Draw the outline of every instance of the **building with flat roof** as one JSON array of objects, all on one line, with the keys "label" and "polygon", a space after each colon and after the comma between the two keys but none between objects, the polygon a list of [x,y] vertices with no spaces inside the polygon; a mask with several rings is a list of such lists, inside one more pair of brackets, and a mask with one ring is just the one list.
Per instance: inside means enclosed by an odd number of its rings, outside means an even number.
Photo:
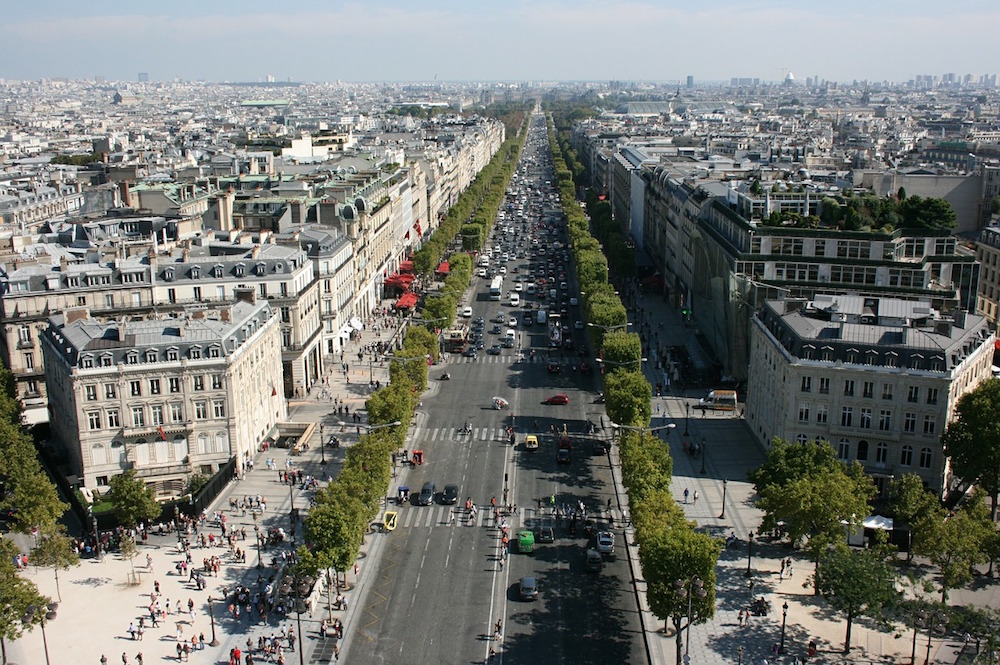
[{"label": "building with flat roof", "polygon": [[818,295],[813,299],[768,300],[753,319],[745,418],[755,437],[766,447],[775,437],[794,442],[829,441],[844,461],[859,461],[884,493],[888,481],[907,473],[917,473],[928,487],[942,495],[952,489],[953,479],[940,440],[960,397],[990,379],[995,336],[984,317],[956,311],[947,317],[924,302],[897,299],[842,295]]},{"label": "building with flat roof", "polygon": [[239,464],[255,452],[261,442],[275,434],[277,425],[287,417],[287,406],[280,388],[282,377],[280,318],[267,302],[257,302],[253,289],[242,290],[237,301],[211,309],[190,310],[177,315],[143,320],[122,319],[104,322],[90,319],[85,308],[52,318],[41,339],[49,397],[51,440],[65,456],[71,473],[84,488],[106,490],[111,478],[131,468],[163,497],[182,494],[192,474],[212,475],[234,457]]}]

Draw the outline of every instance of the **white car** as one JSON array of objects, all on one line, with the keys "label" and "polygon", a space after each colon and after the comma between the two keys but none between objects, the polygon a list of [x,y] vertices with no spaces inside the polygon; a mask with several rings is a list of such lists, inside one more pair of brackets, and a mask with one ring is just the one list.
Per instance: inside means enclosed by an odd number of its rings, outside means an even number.
[{"label": "white car", "polygon": [[505,275],[507,274],[507,270],[506,266],[501,266],[499,269],[499,274]]},{"label": "white car", "polygon": [[515,284],[515,291],[518,292],[522,292],[523,290],[523,285],[520,281]]},{"label": "white car", "polygon": [[477,273],[479,277],[484,278],[487,276],[487,269],[485,268],[479,268],[477,272]]},{"label": "white car", "polygon": [[462,316],[465,318],[470,318],[472,317],[473,311],[471,307],[465,307],[462,311]]},{"label": "white car", "polygon": [[614,549],[615,541],[614,534],[610,532],[605,531],[598,533],[596,540],[596,550],[606,557],[614,554]]},{"label": "white car", "polygon": [[510,317],[509,321],[508,322],[508,326],[511,328],[515,328],[517,325],[518,321],[516,317]]}]

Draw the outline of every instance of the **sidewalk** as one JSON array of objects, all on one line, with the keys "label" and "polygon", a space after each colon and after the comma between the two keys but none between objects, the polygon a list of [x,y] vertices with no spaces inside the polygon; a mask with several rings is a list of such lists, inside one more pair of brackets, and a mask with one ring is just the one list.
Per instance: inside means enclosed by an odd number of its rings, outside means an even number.
[{"label": "sidewalk", "polygon": [[[696,391],[683,392],[674,386],[661,398],[653,398],[653,426],[674,422],[677,428],[659,432],[667,441],[675,465],[671,490],[688,518],[696,522],[699,529],[722,538],[733,531],[742,542],[738,547],[722,551],[717,567],[716,612],[714,619],[691,628],[687,650],[693,663],[744,663],[756,665],[766,658],[769,664],[790,662],[805,655],[810,641],[815,641],[819,650],[809,663],[909,663],[912,631],[904,629],[886,633],[863,621],[854,621],[851,654],[842,654],[847,618],[831,610],[806,582],[814,567],[802,554],[781,544],[754,541],[752,556],[748,558],[747,538],[759,525],[763,514],[752,504],[753,489],[746,474],[765,461],[765,455],[739,418],[730,413],[697,413],[688,420],[685,405],[693,403]],[[639,294],[629,312],[637,332],[648,330],[655,339],[643,339],[649,360],[643,369],[653,386],[663,375],[656,368],[656,347],[685,346],[693,360],[702,352],[693,328],[687,327],[673,308],[659,296]],[[632,528],[625,526],[625,541],[636,583],[647,646],[653,665],[676,663],[676,646],[672,625],[666,634],[663,622],[650,612]],[[751,618],[749,624],[740,627],[737,614],[752,598],[762,596],[771,604],[768,615]],[[616,447],[612,452],[616,489],[623,506],[628,502],[620,483],[621,473]],[[706,450],[704,459],[684,452],[682,441],[703,442]],[[952,644],[935,639],[932,649],[932,663],[940,650],[942,660],[952,653]],[[784,654],[774,657],[773,648],[781,645],[783,604],[788,603],[784,632]],[[781,574],[781,560],[791,558],[793,575]],[[684,503],[684,488],[689,489],[689,503]],[[924,632],[921,651],[927,647]],[[700,496],[696,503],[693,499],[696,490]]]},{"label": "sidewalk", "polygon": [[[256,591],[259,579],[272,575],[271,561],[301,542],[300,524],[291,525],[291,507],[304,512],[314,492],[279,482],[278,471],[289,467],[319,479],[321,487],[338,472],[345,450],[322,446],[318,427],[307,451],[292,458],[288,449],[273,448],[254,457],[254,468],[239,481],[230,484],[207,511],[210,518],[216,511],[226,513],[228,527],[247,534],[235,544],[246,553],[246,561],[237,563],[224,545],[202,548],[192,536],[191,565],[197,568],[209,557],[221,557],[219,576],[208,576],[206,590],[200,590],[175,568],[183,559],[176,532],[160,535],[155,527],[131,564],[116,554],[81,561],[81,565],[59,573],[59,590],[51,570],[29,567],[24,574],[38,585],[40,592],[59,602],[57,617],[46,623],[45,635],[50,663],[99,664],[103,654],[112,665],[121,664],[123,653],[130,665],[137,663],[136,656],[141,650],[145,664],[177,659],[178,634],[189,645],[193,636],[205,636],[205,649],[193,652],[189,661],[208,663],[228,662],[230,650],[238,647],[245,653],[248,639],[256,651],[258,638],[279,635],[282,629],[294,628],[307,663],[334,663],[334,637],[319,638],[320,621],[327,615],[325,596],[318,601],[313,614],[292,615],[280,620],[272,615],[266,625],[243,611],[237,620],[223,601],[222,589],[243,585]],[[365,363],[350,367],[346,375],[335,360],[328,369],[323,386],[315,386],[309,398],[289,402],[289,421],[323,423],[326,435],[337,434],[346,448],[358,437],[350,415],[337,413],[334,397],[353,414],[362,409],[370,391],[368,375],[384,384],[388,377],[388,363],[369,362],[370,354],[365,355]],[[347,609],[333,609],[328,618],[342,620],[345,636],[339,643],[341,655],[348,649],[359,628],[359,616],[368,588],[367,563],[375,561],[384,539],[367,537],[356,567],[345,572]],[[230,509],[229,499],[260,496],[267,504],[256,525],[265,535],[271,527],[281,527],[295,542],[263,547],[263,569],[259,569],[252,514]],[[38,628],[6,646],[8,662],[23,665],[45,663],[42,631]],[[363,330],[358,341],[348,342],[345,362],[371,342],[388,341],[393,332]],[[161,608],[170,600],[170,614],[154,629],[148,611],[155,583],[159,583]],[[138,626],[141,618],[145,623],[143,639],[129,639],[129,624]],[[133,565],[140,583],[133,587],[126,583]],[[286,663],[298,662],[297,653],[285,651]],[[204,526],[201,532],[219,534],[219,527]],[[193,619],[186,609],[189,598],[195,603]],[[213,624],[218,646],[206,645],[213,637]],[[267,470],[266,459],[274,459],[274,470]]]}]

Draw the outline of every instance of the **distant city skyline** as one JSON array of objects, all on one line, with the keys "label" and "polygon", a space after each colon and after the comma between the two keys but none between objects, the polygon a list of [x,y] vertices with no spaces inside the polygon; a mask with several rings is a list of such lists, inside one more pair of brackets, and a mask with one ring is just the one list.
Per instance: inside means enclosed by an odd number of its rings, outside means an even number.
[{"label": "distant city skyline", "polygon": [[1000,5],[986,0],[960,0],[950,3],[910,0],[820,2],[712,0],[700,3],[674,1],[510,0],[498,4],[459,0],[380,0],[376,2],[303,0],[288,4],[252,0],[199,3],[190,1],[81,3],[76,0],[44,0],[35,3],[6,3],[0,34],[0,79],[72,78],[135,81],[141,71],[151,80],[264,81],[269,74],[277,81],[540,81],[603,80],[673,82],[727,81],[735,77],[779,81],[791,70],[798,82],[810,77],[839,82],[858,80],[905,82],[919,75],[989,75],[1000,71],[1000,46],[993,34],[1000,23]]}]

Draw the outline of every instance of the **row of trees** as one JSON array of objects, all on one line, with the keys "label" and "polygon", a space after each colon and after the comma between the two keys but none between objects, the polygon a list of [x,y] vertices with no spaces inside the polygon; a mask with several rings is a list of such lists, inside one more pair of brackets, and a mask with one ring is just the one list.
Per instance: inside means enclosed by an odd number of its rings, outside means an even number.
[{"label": "row of trees", "polygon": [[[16,398],[13,377],[7,369],[0,369],[0,476],[4,488],[0,506],[9,516],[12,530],[25,534],[34,534],[35,546],[29,554],[29,560],[37,566],[53,568],[58,593],[58,571],[79,562],[63,525],[59,521],[68,507],[59,497],[55,487],[41,466],[31,437],[21,424],[21,407]],[[44,608],[52,600],[40,594],[35,584],[20,575],[14,563],[17,549],[9,539],[0,539],[0,654],[6,664],[6,641],[16,639],[44,619]],[[28,614],[31,607],[43,610]]]},{"label": "row of trees", "polygon": [[[340,574],[352,565],[357,557],[369,526],[379,513],[391,481],[393,452],[403,447],[409,426],[421,394],[427,389],[428,364],[437,360],[439,351],[438,338],[429,328],[414,326],[407,330],[400,348],[389,362],[389,384],[372,393],[366,403],[370,429],[347,451],[344,464],[337,478],[316,494],[315,502],[304,521],[305,544],[299,550],[299,570],[315,575],[334,572],[336,580],[327,584],[328,597],[340,582]],[[472,211],[491,206],[494,213],[500,202],[492,203],[495,184],[488,190],[476,185],[477,181],[461,195],[431,239],[414,257],[415,269],[426,274],[435,268],[444,250],[460,230],[460,221]],[[471,281],[473,266],[468,254],[452,256],[443,294],[427,299],[421,317],[439,328],[442,320],[453,321],[458,298]],[[508,174],[500,186],[501,198],[512,170],[507,168],[508,161],[519,152],[524,137],[519,135],[510,139],[480,174],[484,182],[490,181],[498,171]]]},{"label": "row of trees", "polygon": [[[897,524],[910,528],[910,546],[905,562],[910,562],[914,554],[926,557],[937,570],[936,581],[925,580],[915,571],[905,575],[895,550],[880,533],[867,549],[849,548],[847,535],[860,528],[876,488],[857,461],[845,465],[828,442],[789,443],[776,438],[768,451],[767,462],[750,474],[764,518],[760,529],[808,551],[815,567],[810,579],[815,592],[846,617],[845,653],[849,648],[853,621],[864,616],[886,627],[915,621],[920,612],[930,608],[947,609],[948,591],[970,583],[973,567],[997,556],[998,534],[980,493],[973,493],[956,511],[946,511],[935,496],[926,490],[921,479],[915,474],[904,475],[890,486],[890,511]],[[967,609],[952,624],[959,630],[986,636],[981,626],[995,624],[996,617]],[[940,604],[931,604],[926,595],[936,589],[940,594]]]},{"label": "row of trees", "polygon": [[591,235],[590,222],[576,202],[574,172],[566,164],[563,151],[550,126],[549,138],[561,201],[566,214],[571,248],[575,259],[586,319],[591,323],[593,343],[603,361],[606,410],[613,423],[621,424],[619,442],[623,483],[628,492],[630,510],[650,607],[656,616],[672,624],[676,637],[677,660],[681,661],[684,631],[693,623],[702,623],[714,616],[716,579],[715,570],[722,543],[706,534],[696,531],[694,523],[687,521],[671,495],[672,461],[668,449],[650,431],[652,387],[641,371],[642,345],[638,335],[627,332],[626,309],[608,281],[607,260],[597,239]]}]

